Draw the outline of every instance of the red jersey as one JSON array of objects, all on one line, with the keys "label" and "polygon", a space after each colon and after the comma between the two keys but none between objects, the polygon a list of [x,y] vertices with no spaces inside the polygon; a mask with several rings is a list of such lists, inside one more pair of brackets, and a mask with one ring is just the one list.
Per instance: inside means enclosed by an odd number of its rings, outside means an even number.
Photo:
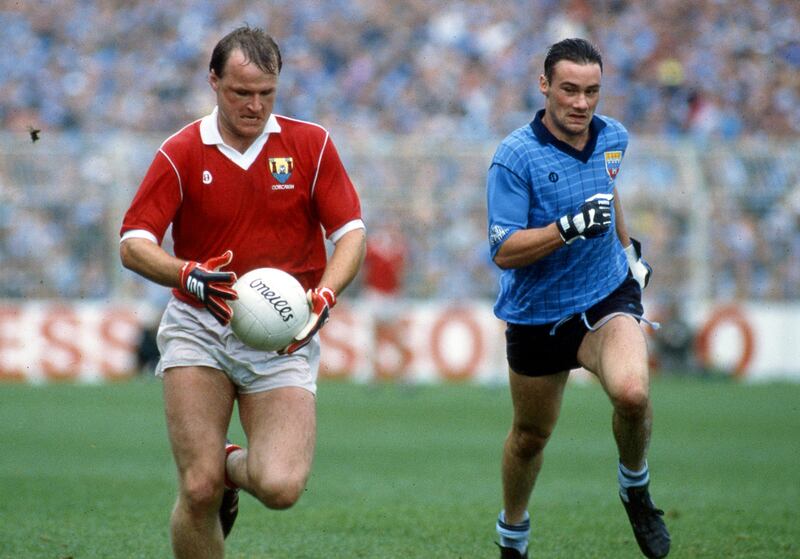
[{"label": "red jersey", "polygon": [[327,131],[318,125],[275,115],[271,116],[262,136],[242,155],[223,145],[217,126],[216,112],[185,127],[162,144],[143,180],[123,220],[120,235],[151,236],[160,244],[167,229],[171,223],[175,257],[202,262],[229,249],[233,251],[233,261],[225,270],[235,271],[239,275],[259,267],[275,267],[290,273],[307,289],[317,286],[326,264],[323,228],[327,236],[363,226],[359,198]]},{"label": "red jersey", "polygon": [[403,275],[405,270],[406,256],[406,248],[403,236],[399,231],[389,230],[380,230],[372,233],[367,244],[364,265],[364,286],[387,295],[399,295],[402,289]]}]

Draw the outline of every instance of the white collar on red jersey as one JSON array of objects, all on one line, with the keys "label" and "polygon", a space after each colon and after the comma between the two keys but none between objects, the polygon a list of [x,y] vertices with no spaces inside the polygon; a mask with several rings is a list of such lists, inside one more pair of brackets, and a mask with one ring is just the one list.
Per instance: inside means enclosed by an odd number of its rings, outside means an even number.
[{"label": "white collar on red jersey", "polygon": [[239,152],[225,143],[218,128],[218,107],[215,107],[212,113],[202,118],[200,124],[200,133],[202,142],[207,145],[216,145],[220,152],[239,166],[246,170],[253,163],[265,144],[270,133],[277,133],[281,132],[281,127],[274,114],[270,114],[263,132],[250,146],[243,154]]}]

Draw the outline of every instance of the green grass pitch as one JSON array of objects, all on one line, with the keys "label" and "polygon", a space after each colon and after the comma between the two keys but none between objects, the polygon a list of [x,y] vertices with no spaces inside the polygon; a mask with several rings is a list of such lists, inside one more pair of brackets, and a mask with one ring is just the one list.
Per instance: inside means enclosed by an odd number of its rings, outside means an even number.
[{"label": "green grass pitch", "polygon": [[[320,385],[318,445],[313,473],[303,499],[289,511],[270,511],[243,496],[240,516],[226,547],[228,558],[386,558],[496,559],[494,521],[500,505],[499,458],[511,413],[507,387],[460,385],[409,387],[391,385],[369,386],[327,382]],[[174,470],[166,439],[159,381],[139,381],[99,386],[52,385],[48,386],[0,385],[0,558],[169,558],[167,523],[174,496]],[[653,496],[666,513],[675,558],[800,558],[800,384],[741,385],[727,382],[663,377],[653,382],[655,421],[650,457]],[[596,384],[569,386],[561,418],[545,457],[545,464],[532,503],[533,531],[531,557],[626,559],[640,556],[616,493],[616,457],[610,431],[610,405]],[[230,434],[241,442],[237,419]]]}]

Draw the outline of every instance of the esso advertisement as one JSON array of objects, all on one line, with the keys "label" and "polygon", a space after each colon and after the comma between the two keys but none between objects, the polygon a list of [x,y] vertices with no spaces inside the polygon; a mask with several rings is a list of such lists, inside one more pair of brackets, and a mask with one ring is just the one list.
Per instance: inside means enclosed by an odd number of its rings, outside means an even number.
[{"label": "esso advertisement", "polygon": [[88,381],[113,380],[129,377],[136,372],[136,350],[139,340],[144,309],[131,305],[113,305],[107,304],[33,302],[20,304],[0,303],[0,380],[23,380],[35,382],[77,380]]},{"label": "esso advertisement", "polygon": [[[322,355],[320,378],[352,379],[357,381],[388,380],[405,382],[464,381],[503,381],[506,377],[503,335],[503,325],[492,314],[490,306],[456,307],[440,304],[420,304],[398,305],[401,311],[388,319],[385,312],[372,313],[370,305],[341,303],[333,311],[331,320],[321,331]],[[137,353],[143,326],[153,324],[153,310],[145,305],[132,304],[29,302],[22,303],[0,302],[0,379],[34,382],[67,381],[73,380],[91,382],[129,378],[138,373]]]},{"label": "esso advertisement", "polygon": [[[504,324],[494,317],[489,301],[467,305],[444,302],[396,301],[389,312],[386,305],[378,307],[365,300],[342,300],[331,313],[331,319],[320,332],[322,349],[319,379],[341,379],[354,381],[507,383]],[[38,383],[58,381],[98,382],[130,378],[141,372],[136,358],[144,326],[156,324],[159,311],[140,304],[98,302],[0,301],[0,379]],[[697,362],[706,370],[726,371],[733,378],[750,381],[778,379],[800,380],[800,347],[796,334],[800,329],[800,304],[769,305],[763,304],[719,305],[695,305],[688,317],[694,331],[693,348]]]},{"label": "esso advertisement", "polygon": [[372,380],[411,382],[451,381],[503,382],[508,376],[505,358],[504,324],[495,318],[490,305],[454,306],[443,303],[423,303],[396,305],[400,310],[391,316],[371,308],[369,304],[337,305],[328,324],[321,330],[322,354],[320,378],[350,378],[363,381]]}]

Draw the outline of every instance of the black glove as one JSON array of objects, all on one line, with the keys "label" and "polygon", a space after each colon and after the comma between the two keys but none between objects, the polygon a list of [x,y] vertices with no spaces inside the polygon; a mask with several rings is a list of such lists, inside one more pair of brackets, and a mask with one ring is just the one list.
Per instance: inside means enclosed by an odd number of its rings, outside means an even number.
[{"label": "black glove", "polygon": [[614,195],[598,193],[587,199],[576,214],[562,216],[556,223],[562,239],[568,245],[578,239],[583,239],[600,236],[607,232],[611,223],[611,203]]},{"label": "black glove", "polygon": [[238,278],[234,272],[222,272],[218,270],[231,263],[233,256],[232,251],[228,250],[223,255],[212,258],[203,263],[190,261],[185,263],[180,272],[180,281],[179,288],[181,292],[192,297],[203,304],[220,324],[227,325],[232,317],[232,310],[225,300],[233,300],[239,298],[232,286]]}]

